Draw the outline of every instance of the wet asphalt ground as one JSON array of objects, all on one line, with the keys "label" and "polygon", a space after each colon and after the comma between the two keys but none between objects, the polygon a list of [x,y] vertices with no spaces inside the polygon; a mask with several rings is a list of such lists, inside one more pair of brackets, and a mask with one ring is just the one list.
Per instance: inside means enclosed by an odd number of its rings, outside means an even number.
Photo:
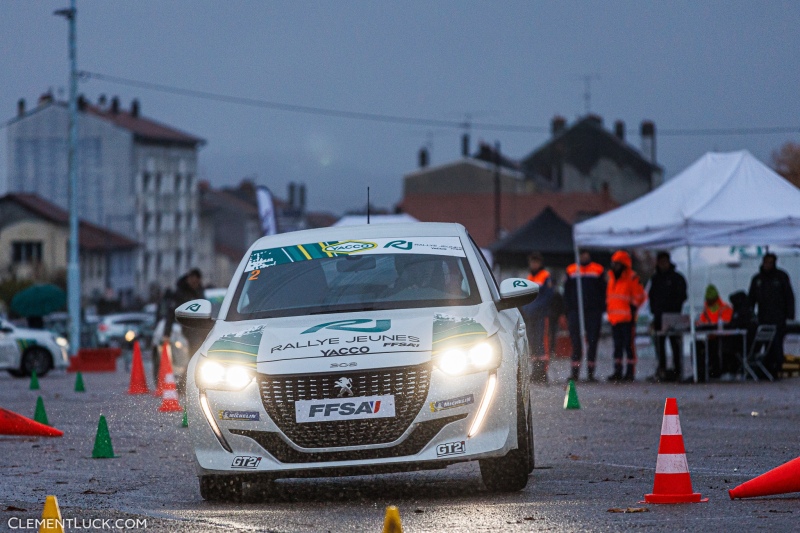
[{"label": "wet asphalt ground", "polygon": [[[373,476],[278,481],[276,492],[267,495],[251,489],[244,504],[208,504],[199,497],[188,431],[181,427],[181,413],[158,413],[156,398],[127,395],[127,373],[84,374],[86,393],[74,393],[74,374],[54,373],[41,379],[41,391],[28,391],[28,381],[0,375],[0,406],[33,418],[37,395],[43,397],[50,423],[66,433],[63,438],[0,437],[0,531],[28,531],[26,519],[40,518],[46,494],[57,495],[63,517],[80,526],[67,531],[308,531],[381,531],[386,505],[398,505],[405,531],[611,531],[641,529],[656,531],[790,531],[800,529],[800,494],[731,501],[726,490],[800,455],[800,379],[788,379],[775,383],[649,384],[643,381],[623,385],[578,383],[581,410],[562,410],[567,361],[556,361],[551,370],[554,383],[531,386],[534,409],[537,466],[524,492],[500,495],[488,493],[481,484],[477,464],[463,464],[436,471]],[[652,505],[638,503],[652,489],[664,402],[669,395],[677,398],[694,490],[709,498],[709,503],[682,505]],[[90,458],[100,413],[107,417],[116,458]],[[639,371],[640,377],[652,373],[653,359],[644,354]],[[608,512],[613,508],[641,510],[633,513]],[[113,529],[114,524],[125,526],[126,522],[139,528]],[[611,368],[599,368],[603,377]]]}]

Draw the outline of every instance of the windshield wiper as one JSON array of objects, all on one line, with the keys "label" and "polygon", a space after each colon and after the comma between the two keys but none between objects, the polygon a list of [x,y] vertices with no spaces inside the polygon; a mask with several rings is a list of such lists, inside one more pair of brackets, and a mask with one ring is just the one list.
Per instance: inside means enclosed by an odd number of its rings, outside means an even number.
[{"label": "windshield wiper", "polygon": [[374,306],[372,307],[367,307],[346,309],[338,308],[334,309],[330,309],[315,311],[308,313],[310,315],[329,314],[340,313],[353,312],[372,311],[376,309]]}]

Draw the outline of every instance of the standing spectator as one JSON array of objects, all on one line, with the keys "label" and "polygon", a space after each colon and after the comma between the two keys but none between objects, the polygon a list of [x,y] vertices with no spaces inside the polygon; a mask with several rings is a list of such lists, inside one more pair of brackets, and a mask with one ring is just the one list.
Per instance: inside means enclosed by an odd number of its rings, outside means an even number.
[{"label": "standing spectator", "polygon": [[[194,268],[177,280],[175,292],[167,290],[159,310],[160,315],[162,313],[165,322],[162,337],[162,343],[170,343],[176,308],[189,301],[204,298],[204,293],[202,283],[202,274],[199,269]],[[187,341],[189,357],[193,356],[204,340],[204,333],[188,328],[182,328],[182,332]],[[154,349],[154,372],[157,377],[160,359]]]},{"label": "standing spectator", "polygon": [[776,325],[776,334],[765,362],[766,369],[777,379],[782,368],[784,356],[783,349],[783,341],[786,331],[786,321],[795,319],[795,302],[789,276],[785,271],[776,268],[777,256],[773,253],[767,253],[763,258],[759,273],[753,277],[750,286],[748,296],[751,305],[756,307],[759,326],[763,324]]},{"label": "standing spectator", "polygon": [[667,372],[666,347],[667,336],[659,334],[662,328],[662,318],[664,313],[681,313],[683,305],[687,298],[687,285],[684,276],[677,272],[668,252],[662,251],[657,254],[656,263],[656,271],[651,279],[649,293],[650,308],[653,315],[653,325],[658,363],[658,367],[655,374],[647,380],[652,382],[667,381],[679,381],[682,377],[683,342],[681,335],[669,335],[670,344],[673,358],[673,373]]},{"label": "standing spectator", "polygon": [[577,281],[580,274],[587,348],[587,381],[595,382],[595,363],[603,313],[606,307],[606,282],[604,278],[604,268],[599,264],[592,261],[590,253],[583,249],[579,255],[580,268],[574,263],[567,267],[567,279],[564,286],[564,299],[572,347],[571,364],[571,378],[576,381],[579,377],[583,348],[583,344],[580,333]]},{"label": "standing spectator", "polygon": [[549,355],[545,348],[545,336],[548,329],[549,310],[553,294],[553,283],[550,273],[545,269],[542,254],[533,251],[528,257],[529,267],[528,279],[539,285],[539,292],[537,298],[531,303],[522,308],[522,312],[526,325],[527,334],[532,358],[533,366],[531,380],[546,383],[549,363]]},{"label": "standing spectator", "polygon": [[[608,275],[608,282],[606,296],[608,320],[612,327],[612,332],[614,347],[614,373],[608,377],[608,381],[616,382],[623,381],[634,381],[636,362],[634,343],[634,335],[637,309],[647,300],[647,295],[638,277],[632,270],[632,261],[630,256],[627,252],[620,250],[612,255],[611,269]],[[623,365],[623,351],[627,357],[626,374],[622,375]]]}]

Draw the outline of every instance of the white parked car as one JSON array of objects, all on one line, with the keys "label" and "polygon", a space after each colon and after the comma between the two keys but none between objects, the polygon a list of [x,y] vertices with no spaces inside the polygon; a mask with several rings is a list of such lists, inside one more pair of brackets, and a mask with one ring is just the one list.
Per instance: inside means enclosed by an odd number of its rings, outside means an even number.
[{"label": "white parked car", "polygon": [[206,328],[210,333],[188,367],[186,397],[202,497],[210,500],[239,498],[243,481],[266,481],[282,477],[368,473],[440,468],[457,462],[478,460],[484,484],[492,491],[522,490],[535,463],[529,388],[529,359],[524,323],[517,307],[534,300],[539,287],[524,279],[507,279],[497,288],[487,265],[462,225],[421,223],[315,229],[260,238],[249,250],[236,271],[216,321],[211,318],[211,304],[203,299],[185,303],[176,310],[176,319],[186,327]]},{"label": "white parked car", "polygon": [[129,343],[140,337],[141,333],[145,332],[152,328],[155,321],[155,315],[143,312],[129,312],[127,313],[117,313],[106,315],[101,317],[97,325],[97,341],[100,346],[108,346],[119,347],[125,343]]},{"label": "white parked car", "polygon": [[19,327],[0,319],[0,370],[7,370],[12,376],[19,377],[30,376],[34,370],[40,378],[53,369],[66,369],[69,365],[69,361],[67,349],[68,344],[65,338],[56,336],[49,331]]}]

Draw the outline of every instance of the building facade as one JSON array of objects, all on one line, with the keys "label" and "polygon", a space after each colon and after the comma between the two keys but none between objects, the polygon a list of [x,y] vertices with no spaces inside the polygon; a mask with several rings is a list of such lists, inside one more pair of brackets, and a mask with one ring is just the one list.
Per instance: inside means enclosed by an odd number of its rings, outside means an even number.
[{"label": "building facade", "polygon": [[[199,236],[199,203],[196,178],[198,150],[205,140],[141,116],[139,102],[135,99],[126,111],[115,96],[109,103],[102,96],[96,105],[79,98],[78,144],[79,218],[124,235],[141,244],[135,252],[134,276],[137,296],[146,299],[160,288],[172,286],[180,275],[195,266],[208,269],[210,265],[199,264],[195,250]],[[67,146],[68,138],[68,109],[65,103],[56,101],[49,93],[39,98],[36,108],[28,110],[21,99],[15,118],[8,123],[8,191],[36,194],[64,209],[68,207]]]}]

